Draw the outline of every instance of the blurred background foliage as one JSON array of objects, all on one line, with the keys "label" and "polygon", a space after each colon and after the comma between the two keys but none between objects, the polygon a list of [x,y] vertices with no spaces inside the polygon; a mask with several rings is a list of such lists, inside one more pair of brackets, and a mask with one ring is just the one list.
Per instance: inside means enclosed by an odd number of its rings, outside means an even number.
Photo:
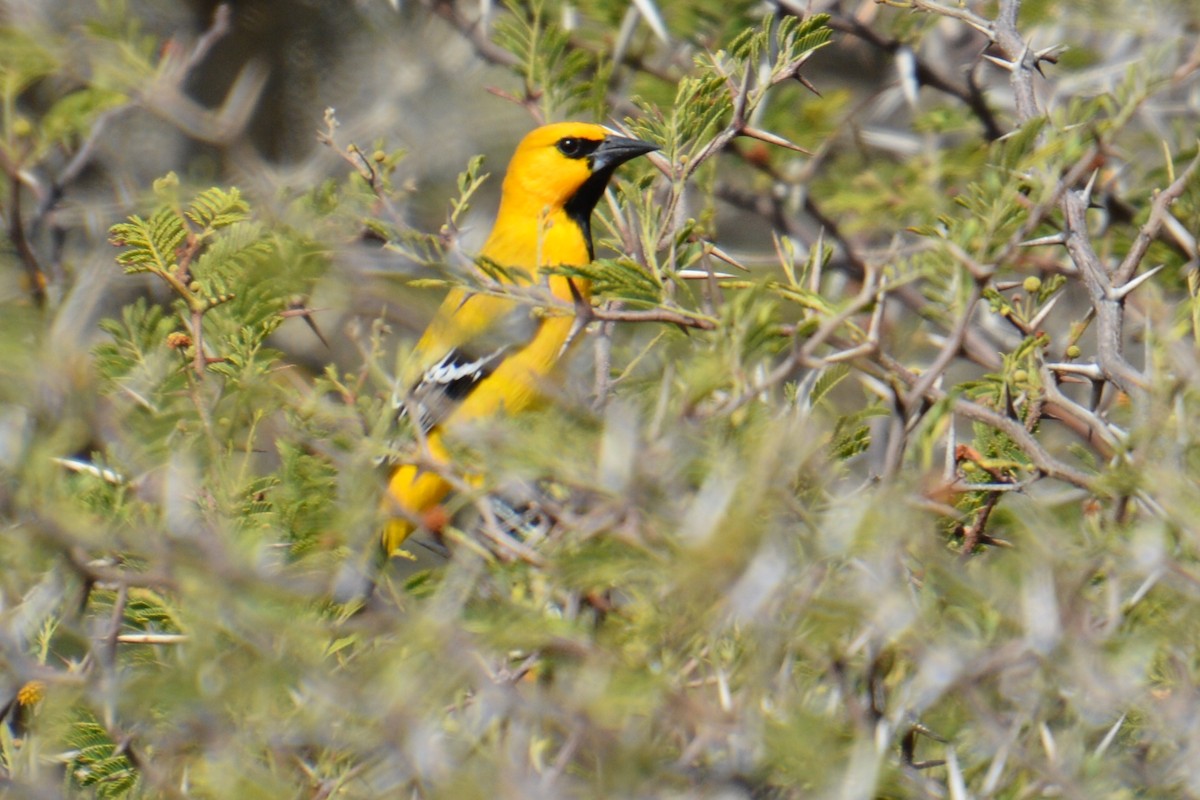
[{"label": "blurred background foliage", "polygon": [[[1200,326],[1198,131],[1200,11],[1193,2],[754,2],[361,0],[355,3],[4,0],[0,11],[0,707],[0,787],[11,797],[1188,797],[1200,795],[1197,717]],[[457,443],[455,468],[475,479],[449,505],[455,524],[375,572],[383,455],[413,452],[392,418],[393,375],[446,285],[481,281],[470,260],[489,226],[507,153],[533,124],[572,117],[607,122],[662,145],[662,153],[623,168],[598,218],[597,319],[543,410],[482,426]],[[493,518],[528,507],[537,511],[514,539]]]}]

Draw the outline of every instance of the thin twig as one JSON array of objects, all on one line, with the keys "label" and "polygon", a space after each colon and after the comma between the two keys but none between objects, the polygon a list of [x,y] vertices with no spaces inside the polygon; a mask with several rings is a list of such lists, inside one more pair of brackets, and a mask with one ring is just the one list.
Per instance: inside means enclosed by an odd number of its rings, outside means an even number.
[{"label": "thin twig", "polygon": [[[1151,206],[1150,216],[1140,230],[1125,258],[1114,272],[1112,278],[1112,286],[1119,288],[1131,280],[1151,244],[1167,220],[1171,204],[1181,196],[1200,164],[1200,153],[1199,153],[1168,187],[1156,195]],[[1189,257],[1196,257],[1197,253],[1189,253]]]},{"label": "thin twig", "polygon": [[38,259],[27,238],[22,213],[22,182],[19,165],[4,157],[1,165],[6,175],[9,185],[9,204],[8,237],[19,257],[29,284],[28,288],[35,304],[42,308],[46,302],[46,280]]},{"label": "thin twig", "polygon": [[[972,78],[973,73],[968,73],[967,85],[961,85],[944,75],[927,61],[914,52],[915,76],[920,85],[928,87],[957,99],[964,103],[984,127],[984,136],[989,141],[995,141],[1006,133],[988,104],[980,87]],[[894,56],[906,43],[898,39],[887,38],[865,25],[853,15],[830,17],[829,28],[851,34],[879,50]],[[799,3],[789,0],[784,0],[780,3],[788,12],[800,16],[806,13]]]},{"label": "thin twig", "polygon": [[[1065,464],[1051,456],[1030,432],[1018,421],[963,397],[957,396],[953,398],[953,412],[967,418],[984,423],[1009,436],[1042,474],[1093,491],[1098,489],[1095,478]],[[890,374],[898,377],[910,386],[917,384],[917,376],[891,357],[881,353],[877,357],[881,366]],[[930,387],[924,394],[925,398],[933,402],[941,402],[950,396],[938,387]]]},{"label": "thin twig", "polygon": [[480,57],[496,66],[511,67],[519,66],[520,61],[516,56],[493,42],[489,36],[486,28],[482,25],[480,20],[471,20],[461,10],[461,4],[445,0],[423,0],[423,5],[454,28],[467,39]]},{"label": "thin twig", "polygon": [[613,307],[592,308],[590,315],[593,319],[608,321],[643,322],[659,322],[703,330],[715,330],[716,321],[692,312],[662,308],[642,310],[625,309]]}]

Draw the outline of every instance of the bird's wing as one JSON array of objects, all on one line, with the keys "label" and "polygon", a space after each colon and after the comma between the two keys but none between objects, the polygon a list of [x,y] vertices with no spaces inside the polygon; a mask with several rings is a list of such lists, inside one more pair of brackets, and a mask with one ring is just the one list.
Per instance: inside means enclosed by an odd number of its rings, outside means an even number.
[{"label": "bird's wing", "polygon": [[445,419],[472,391],[476,385],[490,375],[509,353],[532,340],[539,326],[529,306],[509,298],[480,295],[469,295],[455,291],[443,304],[425,334],[414,349],[410,368],[406,372],[408,391],[398,402],[400,416],[410,413],[422,432],[427,433]]},{"label": "bird's wing", "polygon": [[400,414],[412,413],[415,422],[422,432],[426,434],[443,420],[473,389],[478,383],[492,373],[510,347],[504,346],[477,358],[465,350],[453,348],[425,371],[409,391],[407,399],[401,407]]}]

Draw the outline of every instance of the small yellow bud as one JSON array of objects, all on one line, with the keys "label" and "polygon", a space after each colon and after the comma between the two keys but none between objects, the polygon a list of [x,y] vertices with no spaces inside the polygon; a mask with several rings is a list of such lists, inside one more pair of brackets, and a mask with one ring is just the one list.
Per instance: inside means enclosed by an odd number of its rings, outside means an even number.
[{"label": "small yellow bud", "polygon": [[1075,345],[1069,345],[1066,350],[1066,357],[1073,359],[1081,357],[1081,350],[1079,346]]},{"label": "small yellow bud", "polygon": [[24,684],[19,690],[17,696],[17,700],[20,705],[26,707],[36,704],[45,696],[46,686],[42,681],[37,680],[33,680]]},{"label": "small yellow bud", "polygon": [[188,334],[177,331],[167,335],[166,342],[167,346],[172,349],[184,349],[192,346],[192,339]]},{"label": "small yellow bud", "polygon": [[1036,276],[1029,276],[1023,281],[1022,285],[1025,291],[1031,294],[1038,292],[1042,286],[1042,282],[1040,278]]}]

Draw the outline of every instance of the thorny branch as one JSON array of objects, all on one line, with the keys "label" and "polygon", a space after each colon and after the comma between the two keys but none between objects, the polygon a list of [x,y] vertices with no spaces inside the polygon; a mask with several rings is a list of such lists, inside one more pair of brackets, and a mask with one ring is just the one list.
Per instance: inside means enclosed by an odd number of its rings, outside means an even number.
[{"label": "thorny branch", "polygon": [[[1021,422],[961,396],[953,398],[953,409],[955,413],[965,418],[981,422],[1004,433],[1016,443],[1042,474],[1093,491],[1097,489],[1096,479],[1054,458],[1026,428]],[[878,359],[888,374],[898,376],[909,386],[916,385],[917,377],[898,362],[882,353]],[[938,387],[930,387],[923,395],[932,402],[943,401],[950,396]]]},{"label": "thorny branch", "polygon": [[1085,193],[1070,190],[1064,197],[1061,204],[1065,222],[1067,250],[1079,271],[1090,296],[1097,323],[1097,353],[1105,378],[1130,395],[1148,386],[1145,377],[1123,358],[1123,298],[1115,295],[1109,275],[1091,244],[1086,220],[1087,198]]},{"label": "thorny branch", "polygon": [[[994,269],[1009,265],[1021,247],[1064,244],[1071,261],[1059,270],[1087,286],[1098,342],[1094,381],[1111,383],[1129,396],[1144,390],[1149,382],[1123,355],[1125,297],[1154,272],[1134,278],[1150,244],[1165,226],[1172,231],[1181,227],[1170,214],[1169,206],[1180,197],[1200,166],[1198,156],[1154,198],[1150,215],[1119,266],[1109,268],[1096,252],[1086,218],[1091,186],[1081,189],[1106,149],[1104,143],[1096,143],[1059,176],[1049,197],[1027,208],[1024,220],[990,265],[976,265],[962,252],[960,260],[977,282],[971,294],[956,311],[958,315],[931,364],[918,375],[907,372],[883,352],[873,355],[890,375],[901,377],[906,388],[898,402],[902,409],[915,409],[901,437],[924,412],[917,401],[936,402],[948,397],[937,385],[954,359],[964,354],[981,366],[996,369],[999,348],[981,337],[972,322],[982,288],[990,283]],[[1103,416],[1066,396],[1058,386],[1069,365],[1057,365],[1055,369],[1041,368],[1042,396],[1033,400],[1029,418],[1023,423],[962,397],[954,397],[953,408],[958,416],[983,422],[1007,434],[1025,452],[1040,474],[1096,491],[1095,479],[1052,458],[1032,433],[1038,418],[1049,415],[1075,432],[1104,458],[1111,457],[1120,444]],[[1035,86],[1043,63],[1056,63],[1058,46],[1035,51],[1017,29],[1020,0],[1001,0],[995,20],[984,19],[966,8],[924,0],[887,3],[956,20],[984,35],[993,48],[983,59],[1009,73],[1017,125],[1024,125],[1042,114]],[[983,124],[987,139],[999,138],[1002,131],[971,72],[968,86],[954,85],[915,55],[916,81],[962,101]],[[736,188],[721,185],[717,191],[726,200],[762,216],[776,228],[796,238],[807,239],[775,196],[740,194]],[[866,274],[866,260],[809,193],[804,195],[805,211],[821,225],[822,232],[837,242],[850,274],[860,278]],[[874,32],[856,19],[832,18],[831,26],[856,36],[883,52],[896,55],[901,45]],[[909,284],[888,292],[918,312],[928,302]],[[1061,215],[1061,233],[1035,240],[1029,238],[1056,215]],[[986,542],[986,513],[976,523],[973,541]],[[1023,334],[1032,335],[1046,315],[1041,313]],[[803,13],[783,0],[779,4],[788,13]],[[790,185],[780,175],[770,174],[778,186]]]},{"label": "thorny branch", "polygon": [[[1004,135],[1004,131],[987,101],[973,71],[968,72],[966,84],[962,85],[945,75],[927,60],[915,54],[913,54],[915,77],[919,85],[929,87],[957,99],[966,105],[983,126],[985,138],[991,142]],[[831,18],[830,27],[836,30],[848,33],[864,41],[872,47],[890,55],[895,55],[906,45],[901,40],[884,36],[866,25],[854,15],[838,15]],[[805,12],[801,4],[790,0],[780,0],[780,5],[791,13],[802,16]]]},{"label": "thorny branch", "polygon": [[[958,417],[982,422],[1008,435],[1030,460],[1038,474],[1096,491],[1096,479],[1053,458],[1035,436],[1037,421],[1051,417],[1076,434],[1104,459],[1120,449],[1119,438],[1099,411],[1076,402],[1059,387],[1062,380],[1092,380],[1098,388],[1109,382],[1129,395],[1144,389],[1148,381],[1122,354],[1124,299],[1147,275],[1134,278],[1148,248],[1163,227],[1178,228],[1168,208],[1182,194],[1200,164],[1198,157],[1155,198],[1151,213],[1119,267],[1109,269],[1096,252],[1086,218],[1091,188],[1080,189],[1108,149],[1102,141],[1092,145],[1056,178],[1049,196],[1026,204],[1020,225],[986,265],[961,250],[952,251],[975,284],[956,306],[929,366],[913,374],[881,349],[880,333],[887,328],[885,307],[893,300],[926,319],[944,319],[944,310],[933,308],[917,284],[905,281],[890,287],[877,280],[881,269],[878,257],[867,255],[823,208],[820,199],[802,187],[828,156],[825,150],[813,156],[800,177],[779,175],[768,160],[745,155],[732,143],[741,136],[789,148],[790,144],[750,126],[757,64],[724,77],[732,106],[729,121],[679,165],[651,159],[675,187],[663,204],[662,219],[675,219],[685,201],[680,188],[702,163],[726,152],[768,175],[778,192],[746,192],[726,183],[717,183],[718,197],[763,218],[776,231],[813,245],[812,231],[799,224],[783,199],[799,188],[804,211],[819,227],[818,242],[828,239],[836,245],[835,263],[862,286],[858,296],[837,313],[827,314],[811,337],[797,342],[782,363],[720,408],[727,412],[787,379],[799,368],[817,368],[841,361],[878,366],[896,389],[897,412],[905,418],[893,433],[900,438],[890,453],[893,469],[902,463],[907,438],[934,403],[949,400]],[[1087,286],[1098,343],[1098,363],[1043,366],[1038,371],[1042,386],[1028,401],[1026,419],[1014,419],[1015,410],[993,409],[941,389],[941,379],[957,359],[964,358],[991,372],[1001,367],[1004,349],[995,335],[980,327],[978,309],[985,289],[994,286],[993,276],[1038,245],[1064,245],[1071,261],[1039,268],[1068,275]],[[986,38],[988,48],[962,80],[949,77],[916,52],[908,62],[915,81],[962,103],[982,125],[984,138],[990,141],[1004,137],[1006,129],[987,99],[980,78],[991,68],[1008,72],[1017,128],[1042,115],[1036,87],[1043,63],[1056,63],[1058,46],[1035,51],[1017,28],[1020,0],[1001,0],[995,19],[987,19],[963,6],[927,0],[889,0],[885,4],[955,20]],[[631,310],[613,306],[575,310],[591,321],[656,321],[709,330],[715,321],[686,311],[669,309]],[[833,16],[830,26],[860,39],[881,52],[898,57],[904,43],[879,34],[857,18]],[[452,5],[433,2],[431,6],[472,39],[480,55],[496,63],[510,63],[509,53],[488,53],[479,23],[445,15]],[[870,319],[865,336],[842,337],[843,328],[869,309]],[[1035,335],[1051,305],[1019,328],[1025,336]],[[777,0],[781,13],[803,15],[805,10],[789,0]],[[551,313],[564,313],[551,300],[530,298]],[[985,514],[978,521],[977,541],[987,543]],[[1060,227],[1056,235],[1030,239],[1047,225]],[[1095,377],[1069,375],[1071,368],[1096,370]],[[640,241],[622,228],[626,247]],[[597,368],[606,370],[609,362],[601,357]],[[657,245],[669,245],[669,230]]]},{"label": "thorny branch", "polygon": [[[958,396],[953,403],[956,414],[985,423],[1006,433],[1021,447],[1041,473],[1096,491],[1095,480],[1053,459],[1031,435],[1033,414],[1047,414],[1068,424],[1104,456],[1111,456],[1119,444],[1103,417],[1066,397],[1059,388],[1060,377],[1076,370],[1100,386],[1107,382],[1134,398],[1146,390],[1150,381],[1123,356],[1126,296],[1157,272],[1157,268],[1135,277],[1149,247],[1165,226],[1179,228],[1168,208],[1186,189],[1200,164],[1199,155],[1154,198],[1149,215],[1119,266],[1109,266],[1096,251],[1087,218],[1093,182],[1079,188],[1105,147],[1098,143],[1076,161],[1070,170],[1059,176],[1053,196],[1030,209],[1027,218],[994,263],[1005,264],[1019,247],[1063,244],[1072,265],[1063,272],[1076,276],[1087,290],[1096,337],[1097,364],[1053,365],[1040,369],[1044,395],[1034,407],[1025,425]],[[1017,120],[1022,126],[1042,114],[1034,84],[1042,61],[1053,61],[1053,48],[1035,52],[1017,29],[1020,0],[1001,0],[996,19],[990,23],[967,10],[924,0],[914,0],[906,6],[959,20],[988,36],[999,55],[985,57],[1009,73]],[[903,406],[908,407],[917,396],[936,401],[945,395],[932,388],[960,349],[971,310],[978,302],[978,285],[953,331],[928,370],[919,377],[904,372],[898,363],[885,364],[888,373],[902,376],[909,387]],[[1062,216],[1062,234],[1025,241],[1055,211]],[[970,543],[978,542],[998,494],[990,497],[976,523],[969,527]],[[971,268],[977,281],[989,278]],[[1194,261],[1197,253],[1186,254]]]},{"label": "thorny branch", "polygon": [[[1170,215],[1169,207],[1180,197],[1200,165],[1200,153],[1199,153],[1168,187],[1156,195],[1153,201],[1149,218],[1139,231],[1135,240],[1129,251],[1113,275],[1113,283],[1118,286],[1127,285],[1133,278],[1150,245],[1167,222]],[[1193,243],[1193,252],[1187,254],[1193,259],[1200,257],[1200,253],[1195,252]]]}]

